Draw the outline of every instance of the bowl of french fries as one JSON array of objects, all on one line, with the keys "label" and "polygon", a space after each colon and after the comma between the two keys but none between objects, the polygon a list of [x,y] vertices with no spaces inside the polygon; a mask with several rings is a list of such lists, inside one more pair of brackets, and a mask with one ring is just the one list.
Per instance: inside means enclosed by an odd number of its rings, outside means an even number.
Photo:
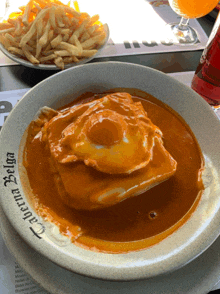
[{"label": "bowl of french fries", "polygon": [[7,19],[0,23],[0,48],[5,55],[14,61],[25,66],[35,68],[49,70],[62,70],[74,66],[86,63],[95,58],[107,43],[109,38],[109,26],[100,22],[98,14],[91,16],[85,12],[80,12],[77,3],[72,7],[69,3],[64,5],[61,1],[55,0],[30,0],[27,5],[19,7],[18,11],[10,13]]}]

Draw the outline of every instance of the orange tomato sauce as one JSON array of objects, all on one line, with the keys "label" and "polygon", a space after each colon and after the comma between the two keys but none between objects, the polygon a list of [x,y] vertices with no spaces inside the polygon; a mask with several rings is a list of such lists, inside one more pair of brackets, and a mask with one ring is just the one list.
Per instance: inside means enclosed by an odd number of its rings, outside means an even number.
[{"label": "orange tomato sauce", "polygon": [[[54,223],[60,228],[60,232],[70,238],[74,244],[92,250],[111,253],[121,253],[143,249],[159,242],[174,232],[188,220],[196,208],[198,204],[204,189],[201,176],[204,165],[203,155],[195,137],[190,128],[179,115],[159,100],[147,93],[134,89],[111,89],[108,93],[121,91],[130,93],[134,101],[140,101],[152,122],[162,130],[164,145],[167,150],[177,162],[177,171],[171,178],[138,196],[127,199],[120,203],[104,209],[89,211],[76,210],[65,205],[61,200],[55,186],[53,176],[49,168],[50,153],[44,146],[39,138],[32,140],[27,136],[25,155],[27,164],[26,169],[33,196],[28,198],[30,203],[38,214],[45,219]],[[83,95],[64,108],[70,107],[75,104],[84,103],[97,98],[94,94],[88,93]],[[82,234],[77,234],[80,227]]]}]

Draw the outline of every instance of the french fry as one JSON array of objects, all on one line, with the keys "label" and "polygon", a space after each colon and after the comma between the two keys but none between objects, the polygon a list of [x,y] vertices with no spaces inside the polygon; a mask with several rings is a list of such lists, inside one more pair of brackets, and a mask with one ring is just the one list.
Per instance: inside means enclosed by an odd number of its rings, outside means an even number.
[{"label": "french fry", "polygon": [[64,57],[68,56],[68,57],[73,55],[68,51],[66,50],[55,50],[54,53],[55,54],[58,56]]},{"label": "french fry", "polygon": [[16,20],[15,27],[15,32],[14,32],[16,36],[17,36],[21,35],[22,31],[22,26],[21,25],[22,21],[22,17],[19,16]]},{"label": "french fry", "polygon": [[81,45],[83,49],[87,49],[96,44],[99,42],[100,42],[105,38],[104,34],[102,34],[95,36],[90,38],[90,39],[87,40],[82,43],[81,44]]},{"label": "french fry", "polygon": [[58,7],[56,10],[55,14],[56,16],[56,21],[58,25],[58,27],[65,27],[65,25],[63,21],[63,17],[65,14],[65,13],[62,7]]},{"label": "french fry", "polygon": [[87,40],[91,37],[88,31],[85,31],[81,37],[80,38],[80,42],[82,43]]},{"label": "french fry", "polygon": [[39,40],[41,36],[42,36],[43,32],[43,19],[41,19],[43,18],[39,19],[36,25],[37,29],[37,36]]},{"label": "french fry", "polygon": [[52,6],[49,13],[51,26],[52,26],[55,30],[57,26],[56,23],[56,18],[55,14],[56,10],[56,7],[53,6],[53,8]]},{"label": "french fry", "polygon": [[78,19],[74,17],[70,20],[70,22],[71,24],[74,29],[75,30],[79,25],[79,19]]},{"label": "french fry", "polygon": [[11,20],[9,17],[8,22],[9,23],[13,25],[14,27],[16,23],[16,19],[12,18]]},{"label": "french fry", "polygon": [[40,62],[44,62],[55,59],[57,56],[57,55],[53,53],[47,56],[41,57],[39,59]]},{"label": "french fry", "polygon": [[32,37],[35,33],[36,31],[36,25],[33,24],[30,29],[22,38],[20,42],[19,47],[21,47],[21,48],[25,46],[26,44]]},{"label": "french fry", "polygon": [[22,27],[22,31],[21,35],[24,36],[24,34],[26,34],[29,30],[29,26],[25,27],[25,26]]},{"label": "french fry", "polygon": [[73,1],[73,3],[74,7],[77,12],[80,12],[79,5],[77,1]]},{"label": "french fry", "polygon": [[62,42],[56,47],[59,49],[64,49],[66,50],[73,55],[75,55],[79,54],[79,51],[77,47],[73,45],[66,42]]},{"label": "french fry", "polygon": [[73,57],[72,56],[70,57],[63,57],[63,62],[66,64],[72,63],[73,61]]},{"label": "french fry", "polygon": [[23,56],[24,58],[25,54],[23,52],[23,50],[16,47],[10,47],[9,46],[8,51],[16,55]]},{"label": "french fry", "polygon": [[1,35],[0,36],[0,41],[7,50],[8,50],[9,47],[11,47],[11,43],[10,42],[5,36]]},{"label": "french fry", "polygon": [[18,42],[16,40],[13,36],[8,33],[5,34],[5,38],[7,38],[12,45],[18,48],[19,46]]},{"label": "french fry", "polygon": [[62,37],[60,33],[58,36],[57,34],[57,38],[56,36],[50,43],[53,48],[57,47],[62,41]]},{"label": "french fry", "polygon": [[52,29],[50,29],[48,35],[48,41],[50,42],[53,38],[54,34],[54,30]]},{"label": "french fry", "polygon": [[62,57],[58,57],[54,59],[54,62],[57,66],[58,67],[62,70],[64,69],[64,63]]},{"label": "french fry", "polygon": [[65,25],[66,26],[70,27],[71,23],[70,19],[65,15],[63,17],[63,21]]},{"label": "french fry", "polygon": [[35,64],[39,64],[41,62],[31,54],[27,47],[28,46],[24,46],[22,49],[22,50],[26,57],[31,63]]},{"label": "french fry", "polygon": [[12,24],[8,22],[9,23],[0,23],[0,31],[3,30],[8,29],[13,27],[13,24]]},{"label": "french fry", "polygon": [[74,37],[75,35],[78,39],[79,37],[83,32],[85,30],[85,26],[88,24],[89,20],[87,19],[85,20],[84,20],[77,30],[76,29],[70,38],[69,41],[70,43],[74,42]]},{"label": "french fry", "polygon": [[53,35],[54,31],[49,29],[51,28],[50,20],[48,20],[45,30],[43,34],[40,38],[37,44],[36,51],[36,56],[34,57],[38,58],[41,52],[41,51],[44,46],[46,47],[46,50],[50,50],[47,48],[49,44],[50,48],[51,47],[49,43],[49,42],[53,37]]},{"label": "french fry", "polygon": [[43,34],[39,40],[39,45],[42,47],[47,44],[49,31],[51,26],[50,21],[49,19],[46,25],[45,30]]},{"label": "french fry", "polygon": [[82,53],[83,49],[81,44],[76,35],[74,35],[72,39],[73,39],[73,44],[77,47],[80,54]]},{"label": "french fry", "polygon": [[95,24],[95,25],[89,27],[87,31],[89,35],[90,34],[92,36],[94,32],[98,29],[99,26]]},{"label": "french fry", "polygon": [[79,60],[76,56],[72,56],[73,61],[76,63],[80,62],[79,61]]},{"label": "french fry", "polygon": [[22,20],[23,23],[26,27],[29,23],[29,18],[31,10],[33,6],[33,1],[31,0],[26,6],[24,12]]},{"label": "french fry", "polygon": [[33,3],[36,8],[38,11],[39,13],[42,9],[39,4],[34,1]]},{"label": "french fry", "polygon": [[47,7],[49,8],[42,9],[36,17],[34,23],[35,25],[37,22],[40,18],[44,18],[44,16],[48,13],[51,8]]},{"label": "french fry", "polygon": [[90,57],[94,55],[99,51],[95,49],[91,49],[93,50],[83,50],[81,54],[82,57]]},{"label": "french fry", "polygon": [[36,3],[41,7],[45,7],[47,5],[46,1],[42,0],[35,0],[35,4]]},{"label": "french fry", "polygon": [[59,28],[58,27],[57,31],[59,34],[63,34],[64,35],[72,33],[70,32],[72,31],[68,28],[63,28],[65,29]]},{"label": "french fry", "polygon": [[106,40],[105,41],[105,36],[103,36],[102,39],[101,38],[98,44],[98,45],[100,48],[103,44],[104,46],[104,44]]},{"label": "french fry", "polygon": [[70,7],[70,2],[66,5],[58,0],[30,0],[26,6],[20,7],[20,11],[11,14],[6,22],[0,23],[0,43],[11,53],[20,56],[34,64],[45,63],[54,64],[60,69],[64,69],[64,65],[70,63],[77,63],[96,54],[98,48],[102,45],[106,38],[106,34],[102,25],[99,20],[99,15],[95,15],[91,17],[85,12],[81,13],[78,8]]},{"label": "french fry", "polygon": [[36,48],[36,53],[35,57],[38,59],[40,55],[42,48],[42,47],[38,42]]},{"label": "french fry", "polygon": [[96,22],[99,20],[99,15],[97,14],[91,17],[89,22],[89,26],[91,26]]},{"label": "french fry", "polygon": [[9,33],[15,31],[15,29],[13,26],[12,28],[8,28],[6,29],[0,30],[0,34],[2,34]]},{"label": "french fry", "polygon": [[21,10],[24,14],[25,9],[25,5],[21,6],[20,5],[19,10]]},{"label": "french fry", "polygon": [[70,14],[74,17],[76,18],[80,18],[81,14],[82,13],[78,12],[72,8],[70,7],[66,7],[68,6],[64,7],[64,11]]}]

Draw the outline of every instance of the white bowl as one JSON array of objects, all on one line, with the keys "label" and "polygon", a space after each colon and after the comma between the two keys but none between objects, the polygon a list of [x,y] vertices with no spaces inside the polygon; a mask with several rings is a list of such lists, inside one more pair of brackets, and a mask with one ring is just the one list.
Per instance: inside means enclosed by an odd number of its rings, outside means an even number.
[{"label": "white bowl", "polygon": [[[219,138],[220,130],[220,122],[208,104],[197,94],[192,90],[174,79],[160,72],[144,66],[117,62],[105,62],[84,65],[69,69],[56,74],[33,87],[20,101],[11,112],[4,125],[0,135],[1,157],[1,167],[6,166],[7,153],[13,154],[16,161],[10,163],[12,172],[8,172],[6,168],[1,168],[0,175],[0,200],[4,211],[11,223],[23,239],[37,251],[59,265],[74,272],[96,278],[115,280],[132,280],[155,276],[181,267],[195,258],[210,246],[218,236],[220,232],[220,142]],[[66,104],[86,91],[98,92],[120,87],[127,88],[137,88],[153,95],[170,106],[182,116],[194,132],[205,158],[206,171],[204,179],[206,188],[196,210],[187,222],[171,235],[159,243],[144,250],[125,254],[110,254],[94,252],[76,246],[64,238],[56,238],[48,228],[43,232],[40,219],[28,203],[20,181],[18,167],[18,152],[21,139],[23,134],[39,108],[46,106],[58,108]],[[22,211],[16,203],[12,191],[21,197],[25,203],[27,209]],[[38,235],[33,233],[38,231]]]}]

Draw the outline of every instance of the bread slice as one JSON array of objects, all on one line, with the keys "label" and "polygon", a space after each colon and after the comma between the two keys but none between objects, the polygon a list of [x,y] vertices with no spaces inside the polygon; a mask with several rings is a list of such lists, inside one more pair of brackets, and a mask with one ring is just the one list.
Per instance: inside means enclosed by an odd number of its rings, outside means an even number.
[{"label": "bread slice", "polygon": [[65,204],[76,209],[91,210],[105,208],[116,204],[127,199],[128,198],[136,196],[146,191],[168,179],[175,173],[177,167],[177,163],[163,146],[163,142],[160,138],[156,138],[153,150],[153,158],[147,166],[128,175],[115,175],[103,173],[96,170],[91,167],[85,165],[81,162],[68,164],[69,165],[56,164],[57,172],[55,179],[60,196]]}]

